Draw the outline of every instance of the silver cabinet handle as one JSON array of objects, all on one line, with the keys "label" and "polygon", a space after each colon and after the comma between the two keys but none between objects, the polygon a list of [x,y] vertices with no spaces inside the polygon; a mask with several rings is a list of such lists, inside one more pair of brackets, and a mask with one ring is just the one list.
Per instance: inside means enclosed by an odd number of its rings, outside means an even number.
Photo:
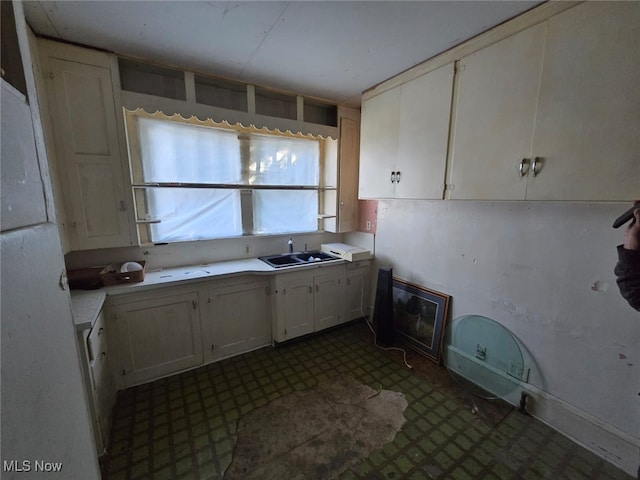
[{"label": "silver cabinet handle", "polygon": [[534,178],[539,172],[540,174],[540,169],[538,169],[539,164],[540,166],[541,167],[542,163],[542,158],[540,157],[535,157],[532,163],[532,170]]},{"label": "silver cabinet handle", "polygon": [[391,173],[391,182],[394,183],[395,183],[396,179],[396,173],[397,172],[393,171]]},{"label": "silver cabinet handle", "polygon": [[399,183],[401,178],[401,173],[402,172],[398,171],[396,173],[396,183]]},{"label": "silver cabinet handle", "polygon": [[520,176],[523,177],[527,174],[528,170],[528,165],[529,161],[527,158],[523,158],[520,163],[519,166],[519,168]]}]

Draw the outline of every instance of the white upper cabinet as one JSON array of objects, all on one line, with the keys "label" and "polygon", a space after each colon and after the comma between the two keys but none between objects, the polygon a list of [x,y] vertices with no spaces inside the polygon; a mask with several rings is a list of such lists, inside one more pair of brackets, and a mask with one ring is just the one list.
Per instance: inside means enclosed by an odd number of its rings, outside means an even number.
[{"label": "white upper cabinet", "polygon": [[587,2],[560,13],[546,21],[496,43],[460,60],[460,71],[457,77],[447,199],[601,201],[631,201],[640,193],[640,134],[640,49],[636,30],[640,20],[640,2]]},{"label": "white upper cabinet", "polygon": [[64,203],[66,216],[66,230],[71,250],[77,250],[131,245],[129,206],[125,186],[123,145],[124,139],[119,129],[114,87],[117,83],[118,74],[116,57],[107,54],[53,42],[41,41],[44,80],[48,90],[50,126],[55,146],[54,159]]},{"label": "white upper cabinet", "polygon": [[532,154],[541,158],[540,175],[528,185],[527,198],[546,200],[632,201],[640,196],[640,2],[587,2],[548,20],[547,38]]},{"label": "white upper cabinet", "polygon": [[363,102],[362,113],[361,142],[360,183],[359,198],[396,198],[439,199],[443,197],[454,69],[451,63],[414,79],[402,85],[382,93]]},{"label": "white upper cabinet", "polygon": [[[487,199],[520,200],[525,199],[528,176],[526,172],[530,167],[531,149],[544,48],[545,25],[538,25],[494,44],[460,60],[456,82],[455,109],[452,136],[452,151],[448,179],[448,199]],[[519,169],[522,161],[522,175]]]}]

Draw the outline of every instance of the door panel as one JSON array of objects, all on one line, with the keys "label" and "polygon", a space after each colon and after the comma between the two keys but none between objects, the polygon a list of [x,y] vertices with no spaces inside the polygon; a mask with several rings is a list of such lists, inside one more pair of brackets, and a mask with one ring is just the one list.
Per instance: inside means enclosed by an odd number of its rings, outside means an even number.
[{"label": "door panel", "polygon": [[448,182],[448,199],[463,199],[524,200],[526,191],[527,176],[520,176],[518,167],[521,160],[530,157],[544,46],[545,25],[541,24],[526,30],[462,59],[457,79],[451,161]]},{"label": "door panel", "polygon": [[198,365],[203,363],[201,330],[196,308],[197,294],[172,295],[165,298],[136,302],[116,307],[115,312],[121,363],[120,371],[124,370],[124,384],[128,386],[159,378],[165,375]]},{"label": "door panel", "polygon": [[395,170],[398,151],[398,126],[400,103],[400,89],[395,88],[370,99],[363,103],[362,109],[359,180],[359,198],[392,198],[394,194],[394,185],[391,181],[391,172]]},{"label": "door panel", "polygon": [[65,209],[70,212],[67,216],[72,228],[70,235],[73,250],[131,245],[131,239],[124,187],[124,179],[117,126],[111,70],[105,66],[89,65],[53,57],[49,61],[54,102],[51,112],[56,148],[56,155],[64,188]]},{"label": "door panel", "polygon": [[415,79],[401,87],[398,151],[396,170],[400,172],[399,180],[396,185],[395,194],[396,198],[443,199],[452,95],[454,71],[454,65],[451,63]]},{"label": "door panel", "polygon": [[640,44],[638,40],[638,26],[640,22],[640,2],[586,2],[549,19],[543,72],[532,155],[542,157],[542,169],[537,177],[529,181],[526,199],[605,201],[609,200],[632,201],[640,194],[640,134]]},{"label": "door panel", "polygon": [[271,343],[271,314],[270,296],[268,293],[269,281],[212,289],[210,293],[210,309],[209,320],[212,324],[214,348],[214,356],[216,360],[254,349]]}]

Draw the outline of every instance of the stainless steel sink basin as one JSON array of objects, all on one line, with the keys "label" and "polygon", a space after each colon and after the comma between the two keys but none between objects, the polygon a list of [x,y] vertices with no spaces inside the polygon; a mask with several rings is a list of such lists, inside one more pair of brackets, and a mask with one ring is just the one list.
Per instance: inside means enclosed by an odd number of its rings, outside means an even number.
[{"label": "stainless steel sink basin", "polygon": [[339,258],[325,252],[319,251],[311,251],[307,252],[299,252],[291,254],[283,254],[257,257],[261,260],[273,267],[278,268],[324,262],[325,261],[338,260]]}]

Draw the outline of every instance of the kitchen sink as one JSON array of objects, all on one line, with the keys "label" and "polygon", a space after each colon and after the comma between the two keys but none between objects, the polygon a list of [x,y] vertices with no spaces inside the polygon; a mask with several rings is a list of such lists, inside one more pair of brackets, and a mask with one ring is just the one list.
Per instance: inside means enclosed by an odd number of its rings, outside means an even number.
[{"label": "kitchen sink", "polygon": [[294,255],[295,257],[300,259],[305,262],[313,262],[329,260],[334,260],[338,258],[334,256],[325,252],[319,251],[314,251],[312,252],[306,252]]},{"label": "kitchen sink", "polygon": [[274,255],[258,257],[259,259],[275,268],[279,268],[313,263],[317,263],[334,260],[338,260],[339,258],[325,252],[319,251],[310,251],[308,252],[300,252],[289,254]]},{"label": "kitchen sink", "polygon": [[285,254],[283,255],[277,255],[273,256],[259,257],[259,259],[275,267],[280,267],[293,265],[304,262],[292,255]]}]

